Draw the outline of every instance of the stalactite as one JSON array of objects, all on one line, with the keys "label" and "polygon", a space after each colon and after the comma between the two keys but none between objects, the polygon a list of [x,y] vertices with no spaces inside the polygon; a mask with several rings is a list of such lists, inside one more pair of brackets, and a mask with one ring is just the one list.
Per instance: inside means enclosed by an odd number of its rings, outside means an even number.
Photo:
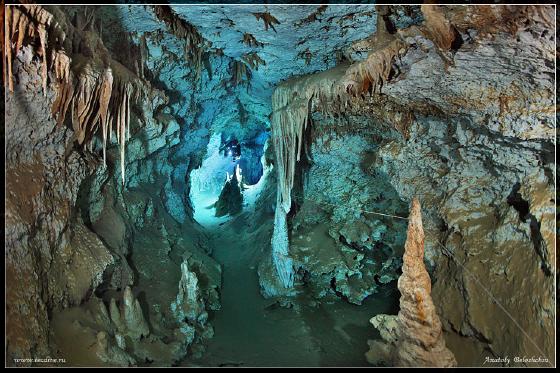
[{"label": "stalactite", "polygon": [[111,112],[109,112],[107,118],[108,128],[109,138],[109,142],[112,142],[113,136],[113,129],[111,123],[113,123],[113,116]]},{"label": "stalactite", "polygon": [[145,74],[144,69],[147,59],[148,48],[147,44],[146,35],[144,34],[143,33],[140,39],[140,76],[143,80],[145,78]]},{"label": "stalactite", "polygon": [[244,33],[243,37],[244,38],[240,41],[244,44],[250,47],[263,47],[264,45],[264,43],[262,43],[256,40],[256,39],[252,34],[248,33]]},{"label": "stalactite", "polygon": [[422,4],[421,8],[425,21],[425,30],[428,37],[441,49],[446,50],[450,49],[457,35],[456,31],[450,23],[445,17],[439,5],[427,4]]},{"label": "stalactite", "polygon": [[103,147],[103,164],[106,165],[106,150],[107,134],[109,123],[109,105],[112,92],[113,80],[112,70],[109,68],[105,70],[102,82],[101,93],[99,102],[100,106],[100,119],[102,131]]},{"label": "stalactite", "polygon": [[[79,28],[63,21],[63,27],[52,21],[53,15],[41,7],[33,5],[6,6],[6,16],[4,40],[6,44],[6,64],[5,75],[9,90],[13,92],[12,60],[27,41],[38,40],[40,46],[36,52],[42,58],[41,73],[43,94],[47,95],[47,79],[50,68],[56,81],[56,96],[51,109],[53,117],[60,126],[63,122],[69,109],[76,141],[86,149],[93,150],[93,136],[100,129],[103,151],[103,164],[106,165],[107,137],[112,141],[112,132],[114,126],[120,148],[122,183],[125,181],[124,158],[126,141],[130,138],[131,100],[139,101],[140,95],[150,94],[152,88],[119,63],[111,59],[98,36],[91,34],[95,23],[93,12],[84,14],[85,22],[81,18],[76,21],[81,28],[91,30],[82,34]],[[73,35],[72,48],[76,47],[71,59],[62,46],[66,33]],[[145,54],[142,49],[146,47],[144,39],[139,48],[140,61],[143,69]],[[58,45],[48,46],[49,32],[53,32]],[[95,49],[96,53],[92,55],[81,51],[90,51]],[[141,68],[138,75],[144,75]]]},{"label": "stalactite", "polygon": [[122,183],[124,186],[125,182],[125,130],[125,126],[124,115],[120,114],[123,115],[120,117],[121,121],[118,128],[119,128],[120,138],[120,155],[121,175]]},{"label": "stalactite", "polygon": [[303,133],[309,122],[310,107],[313,99],[319,97],[327,91],[331,97],[337,97],[338,86],[337,82],[344,70],[340,68],[331,71],[289,81],[278,86],[273,93],[272,100],[272,136],[276,161],[275,165],[278,177],[277,196],[273,235],[271,241],[273,262],[284,287],[289,288],[293,286],[294,276],[294,270],[289,253],[288,229],[286,219],[291,207],[291,192],[294,182],[296,162],[300,160],[303,141]]},{"label": "stalactite", "polygon": [[318,18],[327,10],[328,6],[329,5],[320,5],[317,9],[306,17],[306,18],[294,23],[294,26],[298,27],[315,22],[319,20],[319,21],[322,19]]},{"label": "stalactite", "polygon": [[[406,52],[408,45],[405,41],[407,34],[422,35],[421,29],[412,27],[404,32],[389,33],[382,15],[382,9],[378,9],[378,31],[373,41],[372,50],[365,60],[349,66],[342,64],[329,71],[289,80],[276,87],[272,99],[272,128],[278,178],[278,197],[272,245],[273,256],[279,275],[286,287],[290,282],[287,266],[288,248],[285,218],[291,207],[291,191],[293,186],[296,163],[300,158],[302,148],[304,131],[308,123],[311,107],[313,106],[324,115],[330,115],[333,120],[340,120],[339,115],[335,118],[334,114],[339,114],[349,107],[365,104],[365,95],[379,94],[381,88],[389,79],[394,61]],[[428,17],[428,21],[438,17],[433,15]],[[445,36],[445,45],[449,44],[449,38]]]},{"label": "stalactite", "polygon": [[4,23],[4,48],[5,52],[4,75],[4,82],[8,83],[9,92],[13,92],[12,62],[12,53],[11,40],[10,35],[12,34],[11,30],[12,14],[12,10],[10,6],[5,6]]},{"label": "stalactite", "polygon": [[276,30],[274,26],[276,24],[280,24],[280,22],[273,16],[270,13],[266,12],[256,12],[258,13],[253,13],[253,14],[257,20],[261,20],[264,22],[265,30],[267,32],[269,27],[273,29],[275,33],[277,31]]},{"label": "stalactite", "polygon": [[47,95],[47,52],[46,48],[47,38],[47,32],[44,25],[40,24],[38,27],[38,32],[40,40],[41,48],[42,62],[43,60],[41,74],[42,80],[42,84],[44,97],[48,96]]},{"label": "stalactite", "polygon": [[206,40],[201,35],[197,30],[196,27],[177,16],[175,12],[167,5],[154,5],[153,8],[156,17],[166,23],[172,33],[179,38],[185,40],[185,58],[193,67],[195,74],[195,81],[199,81],[201,76],[201,70],[203,62],[203,58],[202,57],[204,49],[208,44]]},{"label": "stalactite", "polygon": [[127,101],[126,116],[126,123],[127,133],[126,140],[128,141],[130,138],[130,97],[132,88],[129,86],[127,86],[127,96],[126,103]]},{"label": "stalactite", "polygon": [[353,65],[348,69],[343,80],[344,90],[353,96],[357,96],[368,92],[375,93],[380,86],[388,79],[391,69],[393,61],[399,54],[401,50],[405,48],[405,43],[396,37],[395,39],[382,48],[373,52],[363,61]]},{"label": "stalactite", "polygon": [[203,63],[202,56],[202,49],[198,48],[194,54],[194,58],[192,62],[194,66],[195,72],[195,80],[196,82],[200,81],[202,68]]},{"label": "stalactite", "polygon": [[[22,5],[20,6],[6,6],[5,17],[5,39],[7,74],[6,73],[9,91],[13,93],[13,80],[12,61],[22,47],[26,36],[33,38],[37,35],[40,40],[42,60],[43,64],[41,74],[44,93],[46,96],[47,76],[47,36],[48,38],[47,29],[51,24],[53,16],[38,5]],[[17,40],[14,45],[13,39],[17,33]]]},{"label": "stalactite", "polygon": [[246,64],[240,61],[234,60],[232,66],[232,74],[231,83],[234,87],[239,85],[244,82],[248,83],[251,76],[250,70],[248,69]]},{"label": "stalactite", "polygon": [[[40,48],[39,52],[42,60],[41,73],[43,93],[46,97],[47,91],[48,67],[48,28],[51,27],[53,15],[36,5],[22,5],[20,6],[6,6],[5,34],[6,52],[6,60],[7,70],[5,74],[7,78],[8,85],[10,92],[13,92],[13,82],[12,61],[21,49],[27,36],[32,39],[39,37]],[[58,53],[54,51],[55,72],[60,75],[64,69],[60,62]],[[17,39],[14,44],[14,38],[17,34]]]},{"label": "stalactite", "polygon": [[260,57],[256,52],[252,52],[246,54],[242,56],[243,61],[244,61],[253,69],[258,70],[259,65],[266,65],[266,62],[262,59]]}]

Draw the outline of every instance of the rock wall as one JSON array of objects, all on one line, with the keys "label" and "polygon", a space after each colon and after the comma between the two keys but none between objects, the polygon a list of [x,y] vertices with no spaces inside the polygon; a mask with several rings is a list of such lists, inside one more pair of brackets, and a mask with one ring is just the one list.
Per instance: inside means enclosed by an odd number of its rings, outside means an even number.
[{"label": "rock wall", "polygon": [[[462,336],[478,340],[496,356],[534,355],[553,360],[554,332],[553,278],[554,258],[553,228],[554,222],[554,119],[552,111],[554,89],[551,66],[553,37],[547,32],[552,10],[544,6],[513,33],[497,32],[493,37],[475,36],[473,31],[462,35],[465,44],[453,55],[453,65],[446,65],[431,45],[421,53],[423,40],[417,39],[418,49],[409,50],[398,69],[404,74],[393,84],[387,85],[386,94],[400,103],[413,106],[430,105],[430,112],[441,115],[417,115],[409,130],[409,139],[403,142],[389,142],[381,147],[376,165],[388,174],[400,195],[408,199],[417,194],[428,211],[427,256],[435,266],[433,296],[446,329]],[[459,345],[450,347],[456,351],[460,364],[463,359]],[[499,318],[507,333],[497,328],[495,318]],[[469,363],[481,363],[482,352]],[[499,302],[515,321],[513,321],[495,301]]]},{"label": "rock wall", "polygon": [[[301,180],[300,189],[294,193],[297,202],[301,207],[292,220],[290,248],[302,284],[309,288],[317,300],[338,297],[358,305],[368,296],[377,293],[382,286],[398,278],[403,250],[406,225],[406,220],[397,217],[406,217],[406,206],[384,173],[372,167],[371,163],[378,146],[373,140],[379,136],[379,130],[374,128],[356,128],[351,132],[332,134],[337,122],[317,114],[315,118],[314,139],[310,152],[311,163]],[[320,247],[320,253],[316,253],[315,247]]]},{"label": "rock wall", "polygon": [[15,359],[48,356],[49,313],[56,307],[66,307],[79,304],[101,283],[104,270],[115,260],[113,255],[94,233],[85,225],[74,209],[81,184],[91,173],[98,161],[90,156],[73,150],[73,132],[60,125],[51,117],[50,108],[54,99],[53,90],[48,90],[46,99],[39,90],[42,84],[40,65],[33,60],[33,55],[31,48],[25,48],[14,62],[13,67],[18,80],[14,93],[6,95],[6,169],[7,191],[5,199],[6,205],[6,277],[8,285],[6,297],[7,311],[7,364],[12,365]]},{"label": "rock wall", "polygon": [[[191,351],[200,350],[212,327],[208,323],[196,329],[195,338],[187,343],[181,333],[173,334],[179,323],[170,310],[181,275],[180,257],[192,257],[190,268],[203,282],[199,292],[207,310],[219,309],[220,266],[209,257],[210,249],[204,246],[205,239],[194,223],[188,200],[188,174],[191,159],[201,158],[192,142],[182,146],[191,133],[179,125],[175,115],[161,111],[169,97],[152,87],[136,65],[135,78],[150,87],[144,100],[129,103],[126,130],[131,134],[125,148],[117,145],[115,137],[107,138],[106,153],[100,137],[92,136],[86,147],[77,144],[77,130],[68,114],[58,125],[51,112],[61,83],[40,57],[56,52],[56,45],[47,50],[37,48],[33,41],[24,39],[28,43],[11,59],[14,91],[6,96],[6,157],[7,193],[6,197],[7,327],[7,364],[23,365],[13,359],[40,358],[57,355],[73,365],[111,365],[148,364],[169,365],[180,360]],[[48,8],[55,15],[52,26],[76,27],[74,40],[83,37],[80,47],[66,51],[86,50],[91,40],[100,42],[96,24],[84,32],[88,10],[70,8]],[[139,324],[119,329],[116,321],[107,323],[104,317],[110,305],[121,309],[124,322]],[[97,48],[118,59],[135,48],[134,44],[108,51],[101,43]],[[71,55],[79,62],[85,57]],[[48,82],[43,98],[42,86]],[[134,58],[132,51],[127,58]]]},{"label": "rock wall", "polygon": [[[302,137],[311,146],[305,161],[298,163],[302,187],[293,191],[293,214],[289,219],[291,245],[289,255],[322,274],[325,268],[340,268],[337,250],[331,251],[327,232],[358,249],[368,249],[368,237],[374,238],[385,230],[376,231],[375,216],[368,221],[356,214],[370,210],[399,216],[399,203],[408,203],[416,194],[425,208],[426,260],[434,283],[432,297],[442,321],[449,347],[456,355],[459,365],[481,365],[487,356],[539,356],[552,362],[554,358],[554,285],[555,257],[553,228],[555,216],[554,175],[554,37],[552,32],[554,9],[548,6],[518,8],[500,7],[426,6],[423,24],[397,30],[390,39],[397,37],[402,48],[390,58],[387,44],[371,40],[369,57],[362,63],[292,80],[283,85],[288,111],[290,103],[308,102],[312,114],[311,131]],[[372,292],[371,277],[358,266],[342,272],[342,287],[334,281],[334,291],[355,301]],[[398,218],[390,218],[387,223],[380,220],[388,232],[398,237]],[[297,232],[321,221],[324,225],[311,235]],[[323,282],[304,272],[300,276],[311,284]],[[356,273],[354,290],[350,292],[345,282]],[[393,202],[384,204],[374,200],[379,195],[389,197]],[[380,55],[391,63],[378,66]],[[350,222],[350,231],[344,228],[340,221]],[[356,96],[346,97],[344,87]]]}]

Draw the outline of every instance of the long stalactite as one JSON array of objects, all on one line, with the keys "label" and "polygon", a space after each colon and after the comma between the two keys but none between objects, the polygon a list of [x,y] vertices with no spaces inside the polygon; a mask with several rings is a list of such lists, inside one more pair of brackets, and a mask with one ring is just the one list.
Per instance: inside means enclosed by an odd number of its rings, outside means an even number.
[{"label": "long stalactite", "polygon": [[[75,139],[84,149],[93,149],[94,135],[100,131],[102,140],[103,164],[107,163],[107,140],[112,141],[112,132],[115,132],[120,155],[121,181],[125,184],[125,143],[130,138],[131,100],[135,103],[144,95],[152,94],[151,86],[137,74],[143,75],[144,54],[139,53],[141,67],[134,73],[110,57],[98,36],[86,30],[89,22],[82,29],[66,22],[61,24],[53,21],[53,14],[38,5],[6,6],[5,15],[5,75],[9,91],[14,92],[13,61],[24,45],[37,45],[37,38],[39,47],[33,51],[41,57],[41,74],[43,95],[47,95],[49,70],[56,81],[56,96],[52,105],[51,111],[59,126],[63,124],[69,110]],[[86,53],[82,55],[82,50],[92,50],[96,48],[96,54]],[[50,39],[58,40],[55,45],[47,45]],[[72,40],[68,41],[66,35],[71,35]],[[51,32],[55,37],[48,37]]]},{"label": "long stalactite", "polygon": [[[383,15],[386,9],[382,6],[378,6],[377,31],[371,42],[370,52],[365,60],[348,65],[342,64],[330,70],[306,76],[289,79],[276,87],[272,97],[272,137],[275,151],[278,180],[277,202],[274,231],[272,239],[272,252],[273,260],[283,284],[287,288],[293,285],[294,269],[290,267],[289,248],[286,218],[291,208],[291,191],[293,187],[296,164],[300,159],[303,141],[303,135],[313,109],[325,114],[343,113],[347,107],[356,107],[366,96],[379,95],[383,86],[389,79],[394,61],[407,53],[410,38],[419,37],[427,38],[435,44],[443,55],[450,52],[458,36],[458,30],[465,30],[471,28],[484,31],[513,31],[519,23],[539,11],[538,7],[527,6],[514,12],[509,7],[492,7],[484,6],[462,7],[460,11],[447,12],[445,7],[437,5],[423,5],[424,23],[418,27],[414,25],[393,33],[388,32]],[[552,22],[542,14],[536,14],[548,22]]]}]

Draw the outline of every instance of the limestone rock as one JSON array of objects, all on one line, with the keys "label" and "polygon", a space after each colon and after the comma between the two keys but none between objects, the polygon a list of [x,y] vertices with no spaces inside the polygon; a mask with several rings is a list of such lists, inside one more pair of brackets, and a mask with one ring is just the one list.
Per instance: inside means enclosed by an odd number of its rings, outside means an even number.
[{"label": "limestone rock", "polygon": [[126,330],[123,321],[121,317],[120,311],[117,305],[115,298],[111,298],[109,309],[110,313],[110,318],[112,322],[115,326],[117,330],[122,331]]},{"label": "limestone rock", "polygon": [[118,346],[114,344],[110,336],[106,332],[100,331],[97,335],[96,349],[96,353],[100,360],[104,362],[112,365],[127,366],[131,365],[136,364],[136,361],[125,351]]},{"label": "limestone rock", "polygon": [[179,319],[186,319],[190,322],[195,323],[205,323],[207,316],[207,314],[204,308],[204,304],[200,296],[200,291],[198,283],[198,279],[195,273],[190,271],[188,266],[188,262],[186,259],[181,265],[181,279],[179,283],[179,291],[176,300],[172,305],[172,309],[176,315],[180,315]]},{"label": "limestone rock", "polygon": [[126,334],[135,339],[148,336],[150,332],[148,324],[144,317],[139,301],[134,298],[131,288],[127,286],[124,292],[123,299],[124,303],[123,312],[123,317],[127,332]]},{"label": "limestone rock", "polygon": [[[446,347],[442,332],[441,324],[431,297],[431,281],[424,264],[424,235],[419,201],[414,197],[411,208],[403,264],[403,272],[398,281],[398,287],[401,293],[399,314],[396,320],[390,317],[378,316],[371,321],[378,328],[386,345],[375,343],[371,344],[372,349],[367,353],[368,361],[373,362],[377,359],[385,362],[389,360],[391,365],[415,367],[451,367],[457,365],[454,355]],[[379,346],[381,353],[375,353]]]}]

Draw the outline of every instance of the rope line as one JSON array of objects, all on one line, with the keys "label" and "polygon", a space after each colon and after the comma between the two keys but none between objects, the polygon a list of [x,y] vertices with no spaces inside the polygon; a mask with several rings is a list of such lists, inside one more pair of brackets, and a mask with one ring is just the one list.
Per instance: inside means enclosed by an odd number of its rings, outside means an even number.
[{"label": "rope line", "polygon": [[[357,208],[348,208],[348,209],[365,213],[383,216],[387,217],[391,217],[406,220],[409,218],[400,216],[389,214],[381,213],[381,212],[365,210]],[[335,207],[339,207],[342,205],[337,205],[322,201],[320,202],[316,200],[310,199],[305,199],[304,197],[304,200],[313,202],[317,204],[324,204],[329,205]]]},{"label": "rope line", "polygon": [[437,241],[437,242],[442,248],[447,255],[453,259],[455,263],[459,265],[469,277],[477,283],[488,295],[493,301],[513,322],[519,329],[535,347],[542,356],[547,358],[547,361],[550,366],[553,366],[550,360],[537,344],[521,326],[513,317],[507,310],[479,280],[464,266],[457,259],[441,242]]},{"label": "rope line", "polygon": [[[449,257],[464,270],[464,273],[481,287],[491,299],[512,321],[515,325],[534,346],[541,355],[547,358],[547,362],[552,368],[553,365],[545,354],[534,340],[530,336],[513,317],[495,296],[464,266],[458,260],[440,241],[436,241],[442,248],[445,254]],[[409,218],[400,216],[373,211],[354,208],[350,208],[351,210],[358,211],[365,213],[407,220]],[[319,204],[326,204],[334,207],[338,207],[341,205],[336,205],[323,201],[321,202],[310,199],[306,200]]]}]

